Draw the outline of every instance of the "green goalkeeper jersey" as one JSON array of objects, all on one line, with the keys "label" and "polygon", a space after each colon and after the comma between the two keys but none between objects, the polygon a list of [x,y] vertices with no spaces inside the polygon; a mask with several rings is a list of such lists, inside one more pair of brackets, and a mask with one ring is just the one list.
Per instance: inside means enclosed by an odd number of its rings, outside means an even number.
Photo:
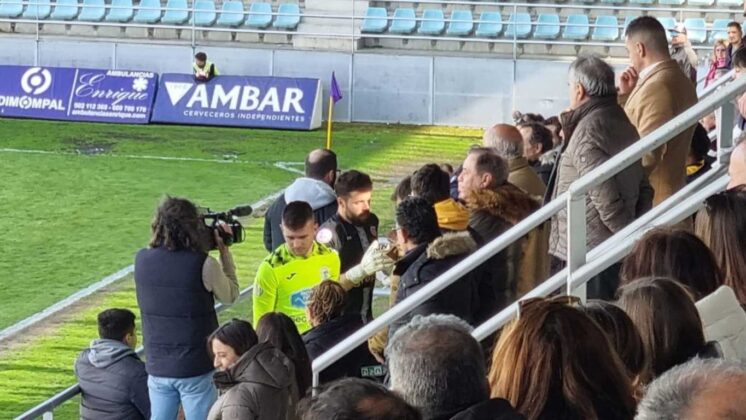
[{"label": "green goalkeeper jersey", "polygon": [[315,241],[309,257],[296,257],[289,252],[286,243],[280,246],[260,264],[254,283],[253,298],[253,323],[255,327],[259,319],[268,312],[280,312],[286,314],[293,320],[301,334],[312,328],[306,315],[306,303],[312,288],[324,280],[333,280],[338,281],[340,273],[340,260],[336,251]]}]

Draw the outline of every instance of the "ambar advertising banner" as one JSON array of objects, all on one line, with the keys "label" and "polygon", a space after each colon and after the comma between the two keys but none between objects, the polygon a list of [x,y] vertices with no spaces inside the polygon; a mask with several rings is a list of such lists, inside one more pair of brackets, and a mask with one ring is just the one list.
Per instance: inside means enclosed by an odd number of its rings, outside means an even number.
[{"label": "ambar advertising banner", "polygon": [[153,122],[185,124],[311,130],[321,126],[321,87],[319,79],[301,78],[240,76],[218,76],[207,82],[196,82],[191,75],[179,74],[163,74],[160,79],[158,95],[155,102],[152,119]]},{"label": "ambar advertising banner", "polygon": [[0,66],[0,112],[0,116],[82,121],[144,124],[149,122],[157,85],[157,74],[150,72],[119,70],[81,69],[46,67]]}]

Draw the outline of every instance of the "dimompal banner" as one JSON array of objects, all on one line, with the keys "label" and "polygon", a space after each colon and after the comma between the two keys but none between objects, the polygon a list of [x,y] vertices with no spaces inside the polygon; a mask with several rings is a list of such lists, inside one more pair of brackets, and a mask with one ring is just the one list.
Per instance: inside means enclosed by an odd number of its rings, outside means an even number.
[{"label": "dimompal banner", "polygon": [[46,67],[0,66],[0,116],[100,122],[147,124],[149,120],[157,86],[157,74],[150,72],[119,70],[81,69]]},{"label": "dimompal banner", "polygon": [[191,75],[179,74],[163,74],[160,79],[158,92],[153,111],[152,121],[166,123],[269,128],[304,130],[312,130],[321,126],[321,84],[319,79],[299,78],[237,76],[218,76],[207,82],[196,82]]}]

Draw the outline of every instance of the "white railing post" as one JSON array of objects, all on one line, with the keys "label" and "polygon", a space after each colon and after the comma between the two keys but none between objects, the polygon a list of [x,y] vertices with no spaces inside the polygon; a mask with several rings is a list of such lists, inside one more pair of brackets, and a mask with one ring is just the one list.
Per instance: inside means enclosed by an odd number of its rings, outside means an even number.
[{"label": "white railing post", "polygon": [[585,284],[574,289],[572,285],[575,271],[585,264],[587,251],[586,244],[586,193],[583,192],[578,194],[569,193],[567,201],[567,242],[566,240],[568,274],[566,291],[568,295],[575,295],[581,298],[585,303],[586,295],[586,289]]},{"label": "white railing post", "polygon": [[736,109],[733,103],[729,101],[722,104],[719,111],[720,117],[717,128],[718,132],[717,143],[717,158],[719,163],[724,166],[728,165],[730,161],[730,151],[733,145],[733,129],[735,125],[735,117]]}]

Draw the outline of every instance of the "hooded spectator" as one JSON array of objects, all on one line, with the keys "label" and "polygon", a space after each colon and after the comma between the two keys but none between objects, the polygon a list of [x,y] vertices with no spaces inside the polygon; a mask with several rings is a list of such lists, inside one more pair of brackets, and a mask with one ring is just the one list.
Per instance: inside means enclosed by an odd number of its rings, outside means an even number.
[{"label": "hooded spectator", "polygon": [[[553,176],[556,182],[551,181],[553,199],[568,191],[571,184],[603,164],[638,140],[637,132],[617,102],[613,70],[606,62],[595,56],[581,56],[572,63],[569,70],[570,100],[570,110],[561,115],[566,140]],[[635,163],[589,191],[586,197],[586,222],[587,228],[586,243],[589,250],[597,246],[628,225],[649,208],[652,197],[647,178],[639,162]],[[567,210],[563,209],[552,220],[548,252],[556,259],[554,264],[556,272],[565,265],[568,257],[567,232]],[[615,264],[595,278],[588,284],[588,296],[593,298],[610,299],[616,288],[619,265]]]},{"label": "hooded spectator", "polygon": [[[626,28],[626,45],[632,65],[620,75],[618,90],[620,103],[624,104],[624,110],[640,136],[645,137],[697,103],[696,89],[689,76],[684,74],[669,53],[666,32],[661,23],[653,16],[642,16],[633,20]],[[681,189],[686,183],[686,161],[694,130],[694,124],[663,145],[644,156],[642,160],[642,165],[647,173],[654,192],[653,205],[657,205]]]},{"label": "hooded spectator", "polygon": [[[521,190],[508,182],[508,167],[506,162],[491,149],[485,148],[473,148],[469,153],[463,164],[463,170],[459,178],[459,194],[470,210],[470,227],[478,244],[482,246],[494,239],[535,211],[539,206],[538,202]],[[533,278],[541,278],[546,272],[548,262],[545,255],[522,254],[526,237],[501,251],[477,268],[479,306],[476,313],[476,320],[481,323],[515,300],[519,278],[520,263],[522,258],[534,262],[537,272]]]},{"label": "hooded spectator", "polygon": [[417,410],[409,405],[400,397],[387,389],[382,385],[366,380],[354,378],[344,378],[322,387],[316,395],[308,397],[301,401],[299,409],[300,419],[305,420],[412,420],[422,420],[421,415]]},{"label": "hooded spectator", "polygon": [[75,372],[81,391],[80,418],[86,420],[94,420],[103,418],[115,420],[134,419],[150,419],[150,404],[145,366],[133,350],[137,344],[137,339],[134,313],[125,309],[108,309],[98,314],[98,323],[99,339],[93,341],[88,349],[84,350],[75,362]]},{"label": "hooded spectator", "polygon": [[469,211],[460,203],[450,197],[450,176],[445,172],[436,164],[427,164],[419,169],[412,175],[411,182],[412,196],[421,197],[428,201],[434,207],[438,220],[438,224],[444,232],[455,231],[464,231],[468,228],[469,218]]},{"label": "hooded spectator", "polygon": [[635,404],[631,382],[626,369],[599,325],[586,315],[566,302],[567,296],[559,296],[558,299],[529,299],[521,302],[519,317],[503,329],[492,356],[492,363],[488,377],[492,397],[505,398],[522,414],[529,420],[550,419],[583,419],[630,420],[634,416]]},{"label": "hooded spectator", "polygon": [[208,339],[208,345],[212,354],[216,371],[214,375],[214,382],[221,395],[209,412],[207,420],[286,420],[295,419],[295,409],[298,399],[298,391],[294,373],[294,365],[282,352],[268,343],[260,343],[256,334],[250,323],[235,319],[221,325]]},{"label": "hooded spectator", "polygon": [[620,275],[622,284],[627,284],[644,277],[666,277],[671,278],[686,286],[696,301],[710,294],[723,284],[723,277],[720,269],[710,249],[695,235],[687,230],[663,227],[659,227],[646,232],[636,243],[631,253],[624,259]]},{"label": "hooded spectator", "polygon": [[261,343],[268,343],[283,353],[292,363],[294,367],[295,378],[299,396],[304,396],[310,388],[312,383],[312,376],[311,361],[302,339],[295,324],[286,314],[274,312],[266,314],[258,321],[256,332]]},{"label": "hooded spectator", "polygon": [[265,248],[268,252],[272,252],[285,242],[281,226],[283,213],[287,203],[295,201],[303,201],[308,203],[312,208],[316,224],[320,226],[330,218],[337,213],[337,198],[333,188],[335,184],[337,175],[337,156],[333,151],[326,149],[317,149],[310,152],[305,161],[304,176],[296,179],[272,204],[268,209],[265,216],[264,233],[263,239]]},{"label": "hooded spectator", "polygon": [[431,315],[424,317],[416,317],[393,336],[386,351],[390,372],[391,388],[402,396],[407,402],[420,410],[425,420],[518,420],[524,419],[503,398],[490,399],[486,375],[485,358],[479,343],[470,335],[471,327],[457,317],[446,315]]},{"label": "hooded spectator", "polygon": [[[396,263],[393,274],[400,276],[396,299],[397,305],[430,283],[465,257],[476,250],[476,243],[468,232],[462,232],[442,234],[437,222],[437,217],[433,208],[426,200],[418,197],[412,197],[403,201],[396,209],[397,243],[405,255]],[[461,278],[428,300],[421,303],[405,316],[391,324],[389,331],[390,338],[398,328],[406,324],[414,315],[427,315],[435,313],[453,314],[469,322],[473,322],[475,293],[473,273],[464,273]]]},{"label": "hooded spectator", "polygon": [[[315,287],[312,291],[307,304],[308,317],[313,328],[305,333],[302,337],[310,358],[314,360],[363,326],[362,320],[355,314],[343,314],[347,299],[347,295],[343,287],[334,281],[324,281]],[[383,373],[382,368],[369,351],[365,342],[321,372],[318,378],[322,384],[344,377],[364,377],[382,379]]]},{"label": "hooded spectator", "polygon": [[693,300],[684,287],[673,280],[665,278],[642,278],[620,288],[617,304],[628,314],[639,330],[650,362],[652,376],[656,377],[675,366],[684,363],[695,356],[718,356],[718,350],[705,341],[702,324]]}]

